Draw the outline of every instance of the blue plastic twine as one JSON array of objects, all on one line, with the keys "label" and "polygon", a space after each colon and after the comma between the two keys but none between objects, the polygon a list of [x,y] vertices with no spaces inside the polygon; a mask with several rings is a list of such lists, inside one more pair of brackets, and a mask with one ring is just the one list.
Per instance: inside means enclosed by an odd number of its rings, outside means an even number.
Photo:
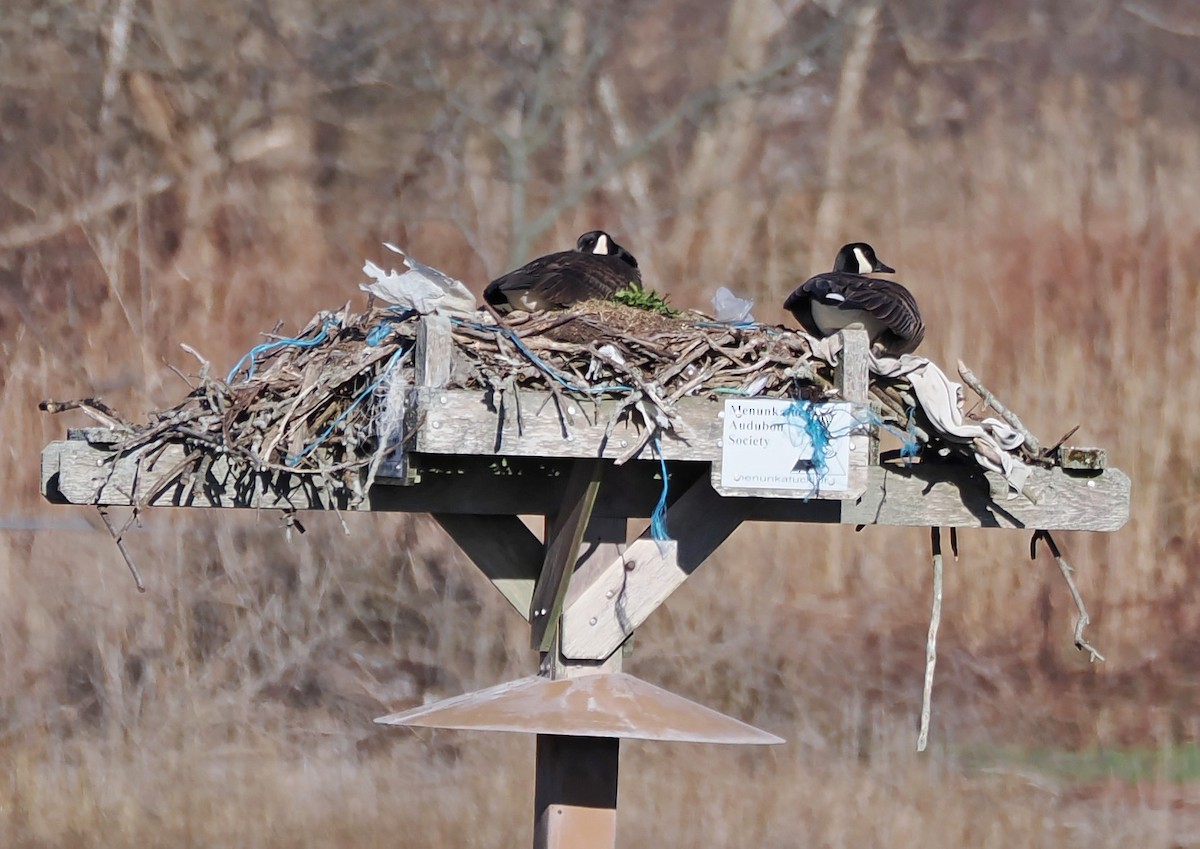
[{"label": "blue plastic twine", "polygon": [[824,478],[827,469],[830,446],[833,436],[829,430],[827,417],[819,412],[816,405],[806,401],[796,400],[785,409],[783,415],[789,428],[801,431],[808,439],[812,446],[812,466],[818,483]]},{"label": "blue plastic twine", "polygon": [[340,321],[335,318],[327,318],[319,333],[311,339],[291,338],[280,339],[260,344],[254,347],[241,358],[229,373],[226,379],[226,383],[232,383],[244,364],[249,360],[249,366],[245,380],[253,379],[256,367],[256,359],[276,349],[290,346],[305,349],[314,347],[329,339],[328,332],[331,328],[336,328],[340,326]]},{"label": "blue plastic twine", "polygon": [[873,409],[865,406],[856,406],[855,417],[859,423],[883,428],[901,441],[900,456],[907,461],[916,457],[920,453],[921,445],[916,433],[915,407],[910,407],[908,411],[908,422],[907,429],[903,431],[896,427],[887,423]]},{"label": "blue plastic twine", "polygon": [[915,413],[915,406],[910,406],[908,413],[908,424],[906,432],[902,438],[901,457],[906,461],[916,457],[920,449],[920,444],[918,440],[916,432]]},{"label": "blue plastic twine", "polygon": [[665,548],[663,544],[671,539],[666,524],[669,487],[668,467],[660,448],[659,437],[655,434],[651,443],[659,459],[662,482],[660,497],[652,514],[650,523],[651,537],[658,545],[660,555],[665,556]]},{"label": "blue plastic twine", "polygon": [[394,328],[394,324],[403,322],[417,314],[417,310],[398,306],[393,306],[388,309],[397,315],[384,317],[366,336],[365,341],[369,346],[376,347],[384,341]]},{"label": "blue plastic twine", "polygon": [[285,458],[285,464],[294,467],[306,456],[322,444],[333,432],[338,425],[363,401],[377,389],[399,359],[407,350],[402,348],[395,351],[376,379],[363,390],[342,413],[337,416],[321,433],[317,438],[298,453]]}]

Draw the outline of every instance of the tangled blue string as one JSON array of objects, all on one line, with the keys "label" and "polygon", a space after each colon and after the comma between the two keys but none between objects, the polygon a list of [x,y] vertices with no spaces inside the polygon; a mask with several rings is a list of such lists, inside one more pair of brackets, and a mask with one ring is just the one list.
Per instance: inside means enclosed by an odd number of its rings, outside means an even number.
[{"label": "tangled blue string", "polygon": [[901,441],[900,457],[907,461],[916,457],[919,453],[921,446],[916,434],[915,407],[909,407],[908,412],[908,424],[906,430],[901,430],[883,420],[876,412],[866,405],[855,405],[855,420],[859,423],[879,427],[890,433]]},{"label": "tangled blue string", "polygon": [[305,349],[314,347],[329,339],[329,330],[340,326],[340,320],[330,317],[325,320],[319,333],[310,339],[294,338],[285,338],[259,344],[255,346],[241,358],[229,373],[226,379],[226,383],[232,383],[244,364],[249,360],[249,366],[245,380],[253,379],[256,367],[256,360],[266,354],[279,348],[290,346]]},{"label": "tangled blue string", "polygon": [[908,424],[904,437],[902,437],[901,456],[906,461],[916,457],[919,452],[920,444],[917,438],[915,416],[915,405],[908,408]]},{"label": "tangled blue string", "polygon": [[667,462],[660,449],[659,438],[656,434],[652,440],[652,445],[659,459],[662,482],[662,486],[659,499],[652,514],[650,526],[652,539],[659,544],[660,553],[665,553],[661,543],[671,540],[669,534],[666,523],[669,488],[669,482]]},{"label": "tangled blue string", "polygon": [[363,401],[376,390],[402,355],[406,352],[407,348],[399,348],[393,354],[378,376],[352,401],[350,405],[329,424],[314,441],[306,446],[299,453],[285,457],[285,464],[294,467],[306,456],[322,444],[333,432],[338,425]]},{"label": "tangled blue string", "polygon": [[829,414],[824,412],[815,404],[801,400],[795,400],[782,412],[786,425],[791,429],[801,431],[811,444],[812,448],[811,460],[813,472],[818,483],[824,478],[828,467],[828,461],[831,450],[830,445],[835,436],[829,429]]},{"label": "tangled blue string", "polygon": [[397,314],[390,316],[386,316],[366,335],[365,340],[369,346],[376,347],[384,341],[394,328],[395,324],[403,322],[417,314],[415,309],[393,306],[388,310]]},{"label": "tangled blue string", "polygon": [[746,329],[758,327],[759,323],[755,321],[747,320],[741,320],[739,321],[715,321],[693,322],[692,326],[703,328],[729,328]]}]

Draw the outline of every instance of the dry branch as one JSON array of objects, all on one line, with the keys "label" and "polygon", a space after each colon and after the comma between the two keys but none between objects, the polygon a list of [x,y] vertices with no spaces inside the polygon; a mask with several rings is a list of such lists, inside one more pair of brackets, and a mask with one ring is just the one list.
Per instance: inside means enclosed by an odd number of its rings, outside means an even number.
[{"label": "dry branch", "polygon": [[1024,437],[1026,445],[1031,453],[1036,456],[1040,453],[1040,443],[1023,424],[1017,415],[1010,410],[995,397],[981,382],[967,366],[960,360],[958,364],[958,371],[965,383],[981,397],[986,405],[992,407],[1004,420]]},{"label": "dry branch", "polygon": [[100,505],[97,509],[102,520],[117,546],[135,582],[136,587],[139,593],[145,593],[146,589],[143,580],[126,547],[123,538],[124,532],[137,514],[136,508],[124,527],[118,532],[114,527],[108,515],[107,508]]},{"label": "dry branch", "polygon": [[1030,547],[1031,559],[1036,559],[1038,540],[1044,540],[1053,555],[1077,609],[1078,615],[1074,629],[1074,644],[1078,650],[1088,652],[1091,663],[1098,660],[1102,662],[1106,659],[1084,639],[1085,628],[1091,621],[1072,576],[1073,569],[1065,559],[1049,531],[1037,529],[1031,538]]},{"label": "dry branch", "polygon": [[936,663],[936,642],[940,623],[943,594],[943,559],[941,541],[941,527],[932,527],[931,532],[931,541],[933,572],[933,595],[931,616],[927,639],[924,681],[917,751],[922,752],[926,750],[930,725],[932,688]]}]

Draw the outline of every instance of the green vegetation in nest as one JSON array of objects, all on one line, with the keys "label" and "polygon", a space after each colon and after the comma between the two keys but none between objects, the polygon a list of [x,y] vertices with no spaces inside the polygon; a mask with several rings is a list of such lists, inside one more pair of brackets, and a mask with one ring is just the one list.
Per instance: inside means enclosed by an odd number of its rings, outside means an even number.
[{"label": "green vegetation in nest", "polygon": [[669,305],[667,297],[660,294],[654,290],[646,289],[638,281],[631,281],[628,286],[618,291],[612,296],[612,300],[623,305],[672,317],[680,316],[680,312]]}]

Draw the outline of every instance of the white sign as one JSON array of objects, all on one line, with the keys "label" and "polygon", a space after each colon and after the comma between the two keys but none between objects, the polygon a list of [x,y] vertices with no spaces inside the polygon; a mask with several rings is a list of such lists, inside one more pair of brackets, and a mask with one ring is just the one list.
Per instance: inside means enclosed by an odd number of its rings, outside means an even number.
[{"label": "white sign", "polygon": [[847,491],[850,487],[849,474],[850,435],[857,425],[849,403],[813,403],[799,400],[749,398],[726,400],[723,417],[722,457],[720,480],[721,488],[743,490],[788,490],[804,497]]}]

